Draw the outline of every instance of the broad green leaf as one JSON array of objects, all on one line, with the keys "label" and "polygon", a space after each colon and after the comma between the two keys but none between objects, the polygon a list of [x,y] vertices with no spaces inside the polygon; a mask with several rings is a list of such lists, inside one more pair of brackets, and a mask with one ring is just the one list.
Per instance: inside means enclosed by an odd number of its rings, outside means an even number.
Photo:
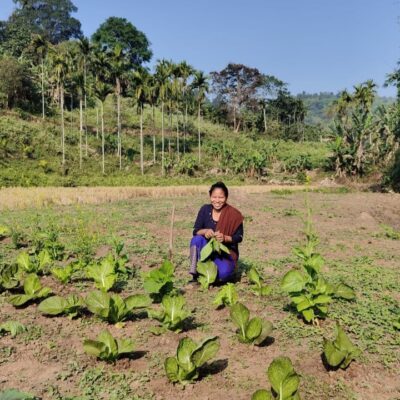
[{"label": "broad green leaf", "polygon": [[222,243],[220,243],[220,251],[226,253],[226,254],[230,254],[230,251],[228,247]]},{"label": "broad green leaf", "polygon": [[259,337],[262,331],[262,320],[257,317],[253,317],[248,323],[245,330],[245,338],[250,341],[252,341]]},{"label": "broad green leaf", "polygon": [[116,339],[118,351],[118,354],[128,354],[133,352],[134,350],[134,344],[132,340],[128,339]]},{"label": "broad green leaf", "polygon": [[[284,382],[287,378],[295,373],[291,361],[288,357],[279,357],[274,359],[270,365],[267,372],[268,377],[272,387],[277,394],[280,395],[283,393],[283,386]],[[284,396],[278,398],[284,399]],[[293,391],[291,394],[295,393]]]},{"label": "broad green leaf", "polygon": [[33,296],[34,295],[38,292],[40,291],[41,287],[40,281],[38,276],[35,274],[30,274],[25,278],[24,285],[24,290],[25,294]]},{"label": "broad green leaf", "polygon": [[273,326],[271,322],[270,321],[262,320],[262,330],[260,335],[254,340],[254,344],[258,345],[262,344],[271,333],[273,329]]},{"label": "broad green leaf", "polygon": [[45,288],[42,288],[35,294],[35,298],[40,298],[47,297],[53,291],[49,288],[47,287],[43,287]]},{"label": "broad green leaf", "polygon": [[297,391],[300,383],[300,379],[298,375],[294,373],[290,375],[282,382],[282,388],[280,393],[282,396],[282,400],[291,399],[293,394]]},{"label": "broad green leaf", "polygon": [[34,298],[30,295],[26,295],[22,294],[23,295],[13,295],[8,298],[8,302],[13,305],[17,307],[24,305],[24,304],[33,299]]},{"label": "broad green leaf", "polygon": [[117,356],[118,354],[118,349],[116,341],[109,331],[107,330],[103,330],[105,331],[101,331],[97,338],[98,341],[104,343],[104,345],[108,348],[111,355],[113,355]]},{"label": "broad green leaf", "polygon": [[64,311],[68,306],[68,302],[63,298],[59,296],[53,296],[44,300],[40,303],[38,307],[39,311],[43,313],[43,314],[52,315],[58,315],[63,313]]},{"label": "broad green leaf", "polygon": [[86,305],[89,310],[93,313],[103,318],[107,318],[110,310],[110,302],[111,298],[109,294],[103,292],[97,291],[91,291],[87,296],[85,300]]},{"label": "broad green leaf", "polygon": [[339,349],[344,350],[349,352],[354,351],[355,347],[339,324],[336,324],[336,330],[337,336],[334,342],[334,343]]},{"label": "broad green leaf", "polygon": [[51,269],[51,272],[54,277],[64,284],[70,281],[72,275],[74,271],[73,266],[70,264],[65,267],[56,267]]},{"label": "broad green leaf", "polygon": [[192,357],[193,362],[196,367],[200,367],[216,355],[220,347],[219,338],[216,336],[207,339],[203,341],[201,345],[193,352]]},{"label": "broad green leaf", "polygon": [[38,254],[37,258],[38,262],[38,266],[40,270],[41,270],[52,263],[52,260],[49,252],[45,249]]},{"label": "broad green leaf", "polygon": [[177,360],[179,365],[187,371],[192,371],[195,367],[195,366],[192,360],[192,355],[195,350],[196,350],[197,346],[197,344],[191,339],[187,337],[185,337],[179,341],[179,344],[177,350]]},{"label": "broad green leaf", "polygon": [[201,249],[200,256],[200,261],[203,262],[207,260],[210,257],[214,250],[213,245],[212,239]]},{"label": "broad green leaf", "polygon": [[320,272],[322,267],[323,267],[324,261],[323,257],[319,254],[314,254],[309,258],[307,259],[304,265],[306,268],[309,267],[313,270],[318,273]]},{"label": "broad green leaf", "polygon": [[11,235],[11,231],[8,227],[4,225],[0,225],[0,238],[3,238],[8,236]]},{"label": "broad green leaf", "polygon": [[299,271],[295,270],[291,270],[285,274],[282,280],[281,286],[283,290],[290,293],[291,292],[299,292],[303,289],[306,282],[303,276]]},{"label": "broad green leaf", "polygon": [[265,286],[261,286],[259,292],[261,296],[267,296],[271,293],[272,289],[270,286],[266,285]]},{"label": "broad green leaf", "polygon": [[183,319],[187,317],[187,312],[183,308],[186,302],[184,297],[181,295],[169,296],[171,295],[165,295],[162,300],[162,304],[165,312],[169,319],[170,324],[170,328],[174,329]]},{"label": "broad green leaf", "polygon": [[251,268],[247,273],[248,278],[250,282],[256,284],[259,288],[261,285],[261,280],[260,276],[258,272],[255,268]]},{"label": "broad green leaf", "polygon": [[83,343],[84,351],[89,354],[94,356],[99,357],[100,355],[104,350],[105,345],[101,342],[88,339],[85,339]]},{"label": "broad green leaf", "polygon": [[271,394],[271,393],[264,389],[260,389],[253,393],[251,400],[274,400]]},{"label": "broad green leaf", "polygon": [[109,314],[107,318],[110,322],[115,323],[122,321],[125,318],[129,311],[126,307],[125,303],[121,296],[117,294],[113,294],[111,295],[110,304],[110,310]]},{"label": "broad green leaf", "polygon": [[307,298],[304,299],[304,300],[296,305],[297,310],[300,312],[301,312],[313,306],[313,303]]},{"label": "broad green leaf", "polygon": [[179,370],[179,366],[177,361],[175,357],[169,357],[165,359],[164,366],[168,379],[172,382],[178,382],[179,380],[178,376]]},{"label": "broad green leaf", "polygon": [[128,310],[130,310],[140,308],[145,308],[151,305],[151,300],[149,296],[140,294],[135,294],[137,295],[132,295],[126,298],[125,301],[126,306]]},{"label": "broad green leaf", "polygon": [[164,260],[159,270],[162,274],[167,275],[165,276],[173,277],[175,267],[174,266],[169,260]]},{"label": "broad green leaf", "polygon": [[320,295],[313,299],[313,302],[316,304],[324,304],[328,303],[332,301],[332,298],[330,296],[326,295]]},{"label": "broad green leaf", "polygon": [[113,262],[106,257],[100,264],[97,269],[97,273],[94,277],[96,283],[96,287],[103,291],[108,292],[106,291],[110,290],[116,281],[117,276],[115,272],[115,268]]},{"label": "broad green leaf", "polygon": [[246,328],[249,318],[250,313],[246,306],[240,303],[236,303],[236,304],[232,306],[230,310],[230,314],[231,318],[238,328],[240,329],[241,335],[244,339],[246,336]]},{"label": "broad green leaf", "polygon": [[303,316],[307,322],[311,322],[314,319],[315,315],[314,310],[312,309],[307,309],[302,311]]},{"label": "broad green leaf", "polygon": [[199,274],[198,280],[204,289],[208,289],[209,285],[215,282],[217,275],[218,271],[216,266],[213,261],[207,261],[205,262],[198,262],[197,265],[197,271],[200,275]]},{"label": "broad green leaf", "polygon": [[338,285],[335,291],[335,296],[349,300],[351,300],[355,298],[355,293],[353,289],[347,285],[346,285],[342,283]]},{"label": "broad green leaf", "polygon": [[324,354],[327,361],[330,366],[335,367],[339,365],[344,359],[346,355],[346,351],[341,351],[336,348],[332,342],[324,338],[324,342],[323,347]]},{"label": "broad green leaf", "polygon": [[30,257],[27,252],[23,252],[19,254],[16,261],[19,266],[26,272],[33,272],[31,271],[35,268],[32,265],[30,258]]},{"label": "broad green leaf", "polygon": [[16,321],[8,321],[1,324],[0,325],[0,333],[2,332],[6,332],[10,333],[11,336],[14,337],[19,334],[24,332],[28,329],[24,325]]},{"label": "broad green leaf", "polygon": [[219,291],[213,302],[213,304],[217,306],[224,305],[228,305],[230,306],[237,303],[238,299],[238,296],[236,288],[234,284],[233,283],[229,283],[225,285],[219,290]]}]

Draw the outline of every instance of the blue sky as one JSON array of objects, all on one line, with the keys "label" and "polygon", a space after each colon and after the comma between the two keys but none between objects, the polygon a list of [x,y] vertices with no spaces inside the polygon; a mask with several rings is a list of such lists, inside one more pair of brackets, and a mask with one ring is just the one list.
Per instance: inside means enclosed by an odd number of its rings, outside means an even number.
[{"label": "blue sky", "polygon": [[[292,93],[330,91],[336,92],[372,78],[382,87],[386,74],[393,70],[400,59],[400,0],[205,0],[201,1],[177,0],[72,0],[78,8],[76,16],[81,22],[84,33],[89,37],[108,16],[125,17],[148,36],[154,56],[152,63],[157,59],[166,58],[177,62],[183,60],[206,72],[223,69],[230,61],[258,68],[261,72],[274,75],[288,83]],[[0,0],[0,19],[4,20],[9,16],[14,6],[13,0]],[[385,89],[381,87],[379,93],[383,95],[395,95],[394,88]]]}]

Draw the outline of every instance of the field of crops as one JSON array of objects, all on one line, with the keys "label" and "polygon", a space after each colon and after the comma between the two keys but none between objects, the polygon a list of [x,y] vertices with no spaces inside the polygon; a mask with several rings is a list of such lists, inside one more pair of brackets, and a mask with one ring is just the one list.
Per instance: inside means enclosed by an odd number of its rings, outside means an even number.
[{"label": "field of crops", "polygon": [[[200,206],[209,201],[206,193],[193,192],[182,196],[166,193],[165,197],[139,197],[86,204],[75,204],[3,209],[0,218],[0,390],[13,389],[32,394],[31,398],[54,399],[219,399],[393,400],[400,399],[399,369],[400,365],[400,280],[398,271],[400,256],[400,194],[355,193],[327,190],[308,193],[279,190],[265,193],[232,187],[230,201],[244,213],[245,238],[240,247],[239,269],[233,286],[213,283],[207,270],[198,286],[188,284],[188,246],[195,217]],[[174,208],[172,263],[167,262],[170,244],[171,214]]]}]

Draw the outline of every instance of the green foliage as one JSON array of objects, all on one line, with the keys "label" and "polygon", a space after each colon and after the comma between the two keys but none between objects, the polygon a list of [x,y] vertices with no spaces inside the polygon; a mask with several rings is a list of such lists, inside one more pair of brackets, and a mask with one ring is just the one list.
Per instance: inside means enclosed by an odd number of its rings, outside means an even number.
[{"label": "green foliage", "polygon": [[17,265],[15,264],[3,264],[5,265],[0,265],[0,292],[4,291],[3,290],[15,288],[19,283],[19,278],[18,274],[19,270]]},{"label": "green foliage", "polygon": [[58,296],[52,296],[44,300],[39,304],[38,309],[41,313],[48,315],[54,316],[64,314],[68,316],[71,319],[77,316],[82,307],[84,303],[82,298],[74,294],[70,294],[65,298]]},{"label": "green foliage", "polygon": [[31,256],[26,252],[21,252],[17,257],[16,262],[20,269],[22,271],[26,273],[44,273],[47,267],[48,267],[52,264],[52,260],[48,251],[46,250],[42,250],[36,255]]},{"label": "green foliage", "polygon": [[143,287],[150,295],[155,301],[160,301],[164,295],[169,293],[173,290],[174,274],[174,266],[169,260],[164,260],[160,268],[151,271],[147,273],[143,273]]},{"label": "green foliage", "polygon": [[200,261],[197,264],[196,272],[199,274],[198,279],[203,289],[208,289],[210,285],[216,281],[217,276],[218,272],[217,267],[213,261],[209,260],[204,262]]},{"label": "green foliage", "polygon": [[252,287],[253,292],[257,295],[260,296],[266,296],[270,294],[271,292],[271,287],[267,285],[263,285],[263,279],[255,268],[254,267],[247,271],[247,276],[250,282],[254,284]]},{"label": "green foliage", "polygon": [[87,307],[92,313],[109,322],[115,324],[125,321],[131,314],[133,310],[148,307],[151,303],[149,296],[138,294],[129,296],[123,300],[118,294],[111,294],[98,291],[93,291],[86,296],[85,303]]},{"label": "green foliage", "polygon": [[213,302],[213,304],[217,306],[218,307],[223,305],[224,306],[231,306],[237,303],[238,301],[238,296],[237,292],[236,287],[233,283],[228,283],[222,287],[217,294]]},{"label": "green foliage", "polygon": [[51,270],[51,274],[63,284],[65,285],[67,283],[71,281],[72,276],[74,272],[74,265],[75,264],[71,263],[64,267],[53,267]]},{"label": "green foliage", "polygon": [[240,303],[236,303],[230,307],[230,314],[231,318],[235,325],[239,328],[238,335],[239,341],[243,343],[251,343],[257,345],[262,344],[272,331],[274,326],[269,321],[265,321],[258,317],[255,317],[249,320],[250,313],[247,307]]},{"label": "green foliage", "polygon": [[11,235],[11,229],[4,225],[0,225],[0,239],[2,239]]},{"label": "green foliage", "polygon": [[191,339],[187,337],[180,340],[178,345],[176,357],[168,357],[164,363],[164,367],[168,378],[172,383],[179,382],[184,385],[198,379],[199,375],[199,368],[216,355],[220,347],[219,338],[216,336],[205,339],[202,343],[198,345]]},{"label": "green foliage", "polygon": [[0,400],[40,400],[39,398],[30,394],[22,392],[18,390],[14,389],[7,389],[7,390],[0,392]]},{"label": "green foliage", "polygon": [[92,340],[88,339],[84,340],[83,345],[85,352],[107,362],[114,362],[124,354],[128,354],[134,352],[134,346],[133,342],[129,339],[122,339],[114,338],[108,330],[104,330],[98,335],[97,340]]},{"label": "green foliage", "polygon": [[270,392],[264,389],[256,391],[252,396],[252,400],[301,400],[300,396],[298,392],[300,381],[300,377],[294,370],[291,360],[287,357],[279,357],[274,359],[268,368],[267,375],[272,387]]},{"label": "green foliage", "polygon": [[9,303],[17,307],[21,306],[25,304],[30,301],[46,297],[51,293],[51,289],[47,287],[42,287],[39,278],[36,274],[31,274],[26,276],[24,283],[23,290],[24,288],[24,294],[13,295],[8,298]]},{"label": "green foliage", "polygon": [[1,324],[0,325],[0,334],[10,333],[11,337],[15,337],[15,336],[24,332],[28,329],[22,324],[16,321],[8,321]]},{"label": "green foliage", "polygon": [[396,231],[395,229],[390,226],[386,225],[382,224],[384,225],[381,225],[385,232],[385,236],[393,240],[400,240],[400,231]]},{"label": "green foliage", "polygon": [[88,266],[86,271],[87,277],[93,279],[97,288],[105,292],[109,291],[113,287],[117,280],[117,274],[113,257],[110,255],[103,259],[98,263],[93,263]]},{"label": "green foliage", "polygon": [[[184,308],[186,302],[184,297],[181,295],[165,295],[162,299],[161,306],[161,310],[155,310],[149,309],[148,312],[149,317],[153,318],[161,322],[163,329],[174,330],[172,331],[178,332],[182,331],[183,325],[186,318],[190,316],[190,312],[186,311]],[[158,333],[156,329],[153,333]]]},{"label": "green foliage", "polygon": [[344,331],[337,322],[335,329],[336,333],[336,337],[334,341],[330,341],[324,337],[324,356],[328,364],[332,367],[339,367],[343,369],[347,368],[351,362],[351,361],[355,359],[361,354],[361,350],[354,346]]},{"label": "green foliage", "polygon": [[213,237],[208,242],[202,249],[200,255],[200,261],[203,262],[210,258],[213,254],[217,253],[219,256],[223,252],[227,254],[230,254],[229,249],[222,243],[217,240]]},{"label": "green foliage", "polygon": [[64,255],[64,247],[59,241],[59,233],[54,227],[50,227],[44,230],[39,227],[33,236],[32,240],[33,244],[32,252],[37,254],[44,250],[48,252],[52,260],[62,260]]}]

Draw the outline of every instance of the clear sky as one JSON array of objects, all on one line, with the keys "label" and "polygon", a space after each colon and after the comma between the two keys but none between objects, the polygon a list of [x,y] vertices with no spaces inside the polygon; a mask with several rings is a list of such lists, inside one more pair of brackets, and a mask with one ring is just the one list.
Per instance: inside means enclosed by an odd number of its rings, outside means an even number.
[{"label": "clear sky", "polygon": [[[72,0],[79,10],[74,16],[81,21],[84,34],[89,37],[109,16],[125,17],[150,39],[153,56],[152,65],[157,59],[166,58],[177,62],[185,60],[196,68],[208,72],[222,69],[230,62],[240,63],[257,68],[264,73],[274,75],[288,83],[292,93],[329,91],[336,92],[372,78],[382,87],[386,74],[393,70],[400,59],[400,0],[205,0],[201,1],[179,0]],[[7,19],[14,7],[12,0],[0,0],[0,20]],[[395,90],[380,87],[379,93],[383,95],[395,95]]]}]

